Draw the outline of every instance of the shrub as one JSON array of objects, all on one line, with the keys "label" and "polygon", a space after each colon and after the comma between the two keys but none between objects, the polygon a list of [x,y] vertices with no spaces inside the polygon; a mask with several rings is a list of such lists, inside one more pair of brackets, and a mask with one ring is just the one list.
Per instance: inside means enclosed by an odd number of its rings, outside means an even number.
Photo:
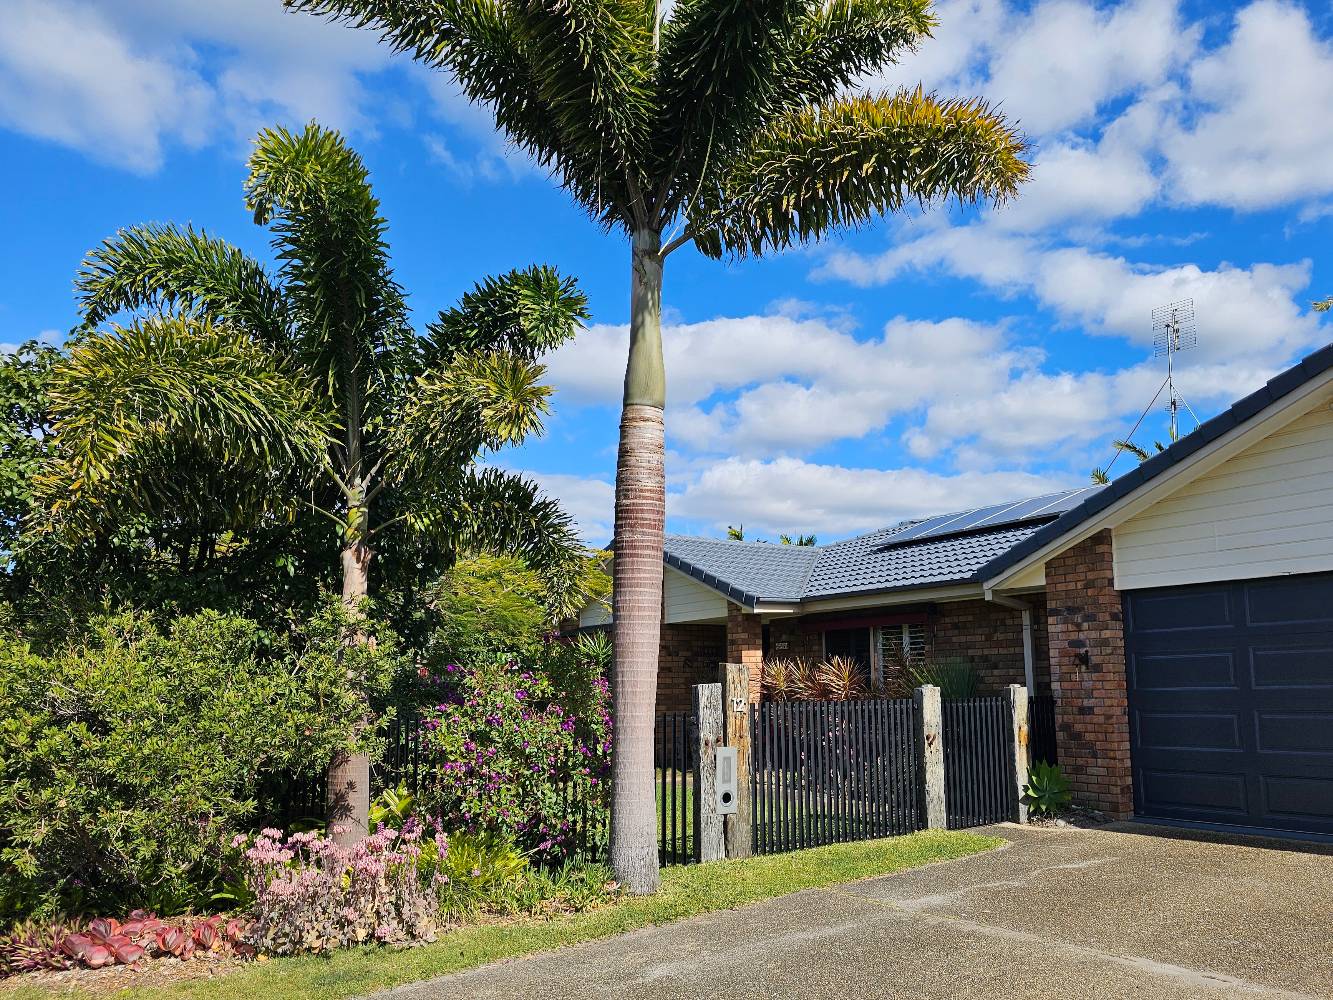
[{"label": "shrub", "polygon": [[503,657],[469,666],[448,663],[434,671],[423,668],[435,702],[423,710],[425,742],[438,778],[421,796],[448,830],[472,833],[491,831],[511,837],[521,849],[541,859],[563,857],[575,850],[584,831],[603,832],[610,747],[609,687],[596,664],[575,668],[569,661],[586,660],[585,652],[574,646],[554,651],[548,660],[551,670]]},{"label": "shrub", "polygon": [[0,640],[0,919],[125,910],[136,905],[170,913],[205,905],[225,874],[225,841],[251,814],[256,776],[266,771],[320,768],[335,750],[368,740],[362,729],[366,692],[384,686],[392,644],[348,645],[350,622],[334,602],[289,635],[276,637],[246,620],[210,612],[178,619],[163,630],[144,614],[126,613],[93,622],[84,641],[42,657],[15,639]]},{"label": "shrub", "polygon": [[453,834],[443,840],[444,851],[441,855],[436,844],[427,844],[423,852],[423,863],[436,864],[441,878],[437,880],[438,896],[443,914],[453,919],[485,910],[508,913],[516,908],[515,897],[534,872],[527,857],[507,838],[493,832],[480,834]]},{"label": "shrub", "polygon": [[1052,816],[1069,808],[1072,802],[1072,795],[1068,780],[1057,765],[1050,764],[1044,761],[1035,761],[1029,772],[1029,780],[1024,789],[1023,800],[1032,815],[1039,816]]},{"label": "shrub", "polygon": [[[254,898],[246,941],[265,954],[315,953],[362,944],[434,940],[439,909],[435,883],[442,878],[435,865],[422,865],[422,824],[409,820],[402,831],[384,827],[349,849],[315,833],[295,833],[285,837],[275,829],[263,830],[245,852],[247,880]],[[443,836],[437,834],[439,856],[447,852]]]},{"label": "shrub", "polygon": [[442,579],[430,596],[440,624],[433,640],[438,654],[449,661],[466,663],[493,660],[498,654],[509,654],[528,661],[538,655],[548,623],[546,581],[515,557],[476,555],[461,559]]},{"label": "shrub", "polygon": [[909,663],[907,670],[912,686],[933,685],[940,688],[941,698],[954,699],[975,697],[978,687],[978,678],[975,670],[968,660],[958,657],[948,657],[940,659],[929,659]]}]

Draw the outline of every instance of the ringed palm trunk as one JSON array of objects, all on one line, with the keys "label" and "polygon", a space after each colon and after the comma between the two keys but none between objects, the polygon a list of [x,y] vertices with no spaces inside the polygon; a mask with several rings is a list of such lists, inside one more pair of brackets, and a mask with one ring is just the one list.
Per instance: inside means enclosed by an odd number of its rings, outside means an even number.
[{"label": "ringed palm trunk", "polygon": [[[368,816],[370,805],[370,759],[365,753],[339,754],[331,763],[327,773],[326,808],[330,834],[335,843],[345,847],[352,846],[366,838],[368,831]],[[368,595],[369,569],[373,553],[364,540],[355,537],[343,550],[341,556],[343,578],[342,601],[351,614],[359,614],[362,602]],[[364,642],[364,636],[356,635],[352,641]]]},{"label": "ringed palm trunk", "polygon": [[642,229],[633,236],[630,345],[625,384],[616,480],[613,576],[614,666],[612,680],[613,709],[612,814],[610,862],[618,880],[631,894],[655,893],[659,882],[655,820],[653,743],[661,612],[665,510],[664,425],[665,385],[661,337],[662,262],[660,232]]}]

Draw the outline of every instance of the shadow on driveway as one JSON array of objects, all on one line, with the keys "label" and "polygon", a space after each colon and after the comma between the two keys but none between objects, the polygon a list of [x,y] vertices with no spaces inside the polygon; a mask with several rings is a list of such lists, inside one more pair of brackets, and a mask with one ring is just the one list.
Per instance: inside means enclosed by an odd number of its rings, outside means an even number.
[{"label": "shadow on driveway", "polygon": [[927,1000],[1046,998],[1053,1000],[1211,1000],[1215,998],[1326,1000],[1333,995],[1333,858],[1327,848],[1255,839],[1234,840],[1125,824],[1095,830],[1000,827],[989,830],[1012,843],[993,852],[835,888],[807,892],[398,989],[384,996],[400,1000],[474,998],[747,1000],[751,998],[923,998]]}]

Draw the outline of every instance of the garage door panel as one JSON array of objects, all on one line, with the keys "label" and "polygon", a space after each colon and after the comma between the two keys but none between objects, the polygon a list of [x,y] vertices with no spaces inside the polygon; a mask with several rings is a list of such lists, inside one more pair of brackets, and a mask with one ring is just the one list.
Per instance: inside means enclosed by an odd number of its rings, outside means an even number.
[{"label": "garage door panel", "polygon": [[1130,659],[1131,683],[1140,691],[1184,691],[1204,688],[1223,689],[1235,688],[1237,681],[1236,660],[1233,652],[1166,652],[1132,654]]},{"label": "garage door panel", "polygon": [[1290,821],[1294,828],[1321,828],[1325,825],[1333,829],[1333,778],[1297,776],[1264,776],[1261,783],[1265,814]]},{"label": "garage door panel", "polygon": [[1234,713],[1173,713],[1141,711],[1135,713],[1139,745],[1146,750],[1167,750],[1234,751],[1242,749],[1240,717]]},{"label": "garage door panel", "polygon": [[1235,820],[1245,818],[1250,812],[1245,777],[1234,773],[1210,773],[1193,770],[1164,770],[1144,768],[1137,773],[1136,790],[1140,810],[1152,815],[1191,819],[1214,814]]},{"label": "garage door panel", "polygon": [[1250,648],[1251,683],[1255,689],[1272,688],[1322,688],[1333,692],[1333,641],[1317,640],[1303,644],[1286,646],[1256,645]]},{"label": "garage door panel", "polygon": [[1125,599],[1127,676],[1137,812],[1142,816],[1194,820],[1272,829],[1333,834],[1333,573],[1312,576],[1128,592]]},{"label": "garage door panel", "polygon": [[1301,576],[1249,582],[1243,589],[1247,623],[1254,625],[1325,625],[1333,629],[1333,577],[1324,578]]},{"label": "garage door panel", "polygon": [[1230,628],[1233,623],[1229,592],[1223,588],[1189,588],[1186,592],[1179,589],[1149,592],[1137,595],[1129,614],[1131,627],[1137,634],[1170,633],[1215,628]]},{"label": "garage door panel", "polygon": [[1257,749],[1260,753],[1316,755],[1333,757],[1333,712],[1266,712],[1260,711],[1255,713],[1255,725]]}]

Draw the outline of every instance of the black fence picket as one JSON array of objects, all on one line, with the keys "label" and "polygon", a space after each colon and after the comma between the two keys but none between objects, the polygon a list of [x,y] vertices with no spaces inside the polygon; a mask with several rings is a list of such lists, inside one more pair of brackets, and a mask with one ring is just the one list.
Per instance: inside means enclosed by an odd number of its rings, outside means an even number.
[{"label": "black fence picket", "polygon": [[916,786],[916,744],[912,701],[876,701],[763,703],[751,706],[753,847],[755,853],[775,853],[822,845],[908,833],[920,828]]},{"label": "black fence picket", "polygon": [[696,761],[696,726],[693,713],[668,713],[657,716],[655,724],[655,789],[659,828],[659,863],[664,866],[694,862],[693,813],[694,775]]},{"label": "black fence picket", "polygon": [[950,830],[985,825],[1010,819],[1014,813],[1016,791],[1010,776],[1010,759],[1012,742],[1011,719],[1008,703],[1004,697],[978,697],[963,699],[947,699],[942,702],[946,805],[947,822]]},{"label": "black fence picket", "polygon": [[1049,764],[1058,764],[1058,757],[1055,706],[1055,698],[1049,695],[1039,695],[1031,698],[1029,704],[1029,742],[1032,762],[1043,761]]}]

